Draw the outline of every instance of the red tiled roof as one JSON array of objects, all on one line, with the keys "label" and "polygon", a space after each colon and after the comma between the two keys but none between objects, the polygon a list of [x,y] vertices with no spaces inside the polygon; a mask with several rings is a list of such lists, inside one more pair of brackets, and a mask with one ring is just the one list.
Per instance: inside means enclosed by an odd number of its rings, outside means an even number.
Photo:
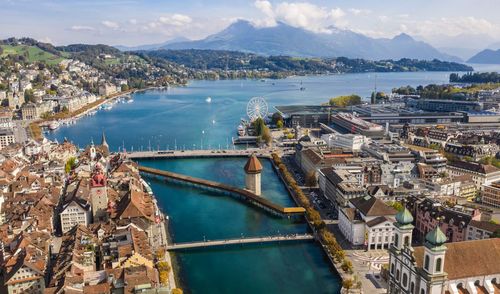
[{"label": "red tiled roof", "polygon": [[260,173],[262,170],[262,166],[259,160],[255,154],[252,154],[248,160],[244,168],[244,169],[246,173]]},{"label": "red tiled roof", "polygon": [[[449,243],[445,244],[447,248],[446,252],[444,266],[444,270],[448,275],[448,280],[455,280],[469,277],[493,275],[500,273],[500,238],[495,238],[493,239],[488,239]],[[414,248],[414,254],[418,267],[422,268],[424,256],[424,247],[422,246]]]}]

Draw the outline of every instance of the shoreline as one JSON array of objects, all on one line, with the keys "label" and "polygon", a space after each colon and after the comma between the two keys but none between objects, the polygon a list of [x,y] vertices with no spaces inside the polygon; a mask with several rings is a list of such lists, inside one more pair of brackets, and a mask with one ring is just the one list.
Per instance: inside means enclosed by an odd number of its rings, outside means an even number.
[{"label": "shoreline", "polygon": [[[330,262],[330,264],[335,270],[341,281],[341,285],[344,280],[348,279],[347,275],[341,268],[339,264],[335,262],[333,257],[328,253],[325,246],[321,241],[321,238],[317,237],[317,233],[312,224],[307,218],[304,213],[304,218],[310,230],[314,233],[315,237],[315,243],[321,247],[323,252]],[[283,176],[273,159],[269,159],[272,165],[275,172],[278,176],[288,192],[290,196],[297,205],[300,206],[300,204],[296,197],[283,177]]]}]

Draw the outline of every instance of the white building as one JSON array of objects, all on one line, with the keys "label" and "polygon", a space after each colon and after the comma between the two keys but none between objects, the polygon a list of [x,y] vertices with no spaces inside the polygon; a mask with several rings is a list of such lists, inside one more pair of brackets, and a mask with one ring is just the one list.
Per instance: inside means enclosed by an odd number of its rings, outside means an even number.
[{"label": "white building", "polygon": [[488,185],[492,183],[500,180],[500,169],[499,169],[492,165],[486,165],[477,163],[461,161],[452,162],[454,161],[448,163],[447,170],[450,176],[470,175],[473,181],[476,186],[477,190],[481,190],[483,185]]},{"label": "white building", "polygon": [[2,149],[7,146],[11,144],[15,143],[15,138],[12,129],[7,129],[4,128],[0,129],[0,149]]},{"label": "white building", "polygon": [[445,244],[447,239],[444,233],[437,227],[426,235],[424,246],[412,248],[413,217],[410,212],[406,209],[396,215],[395,242],[389,251],[390,257],[388,278],[389,282],[388,293],[437,294],[448,293],[452,294],[469,293],[498,293],[500,289],[500,243],[500,238],[449,243]]},{"label": "white building", "polygon": [[349,200],[349,207],[339,209],[339,228],[346,239],[353,245],[357,246],[364,245],[368,250],[375,249],[388,249],[394,240],[394,218],[397,212],[396,210],[389,206],[379,199],[371,196],[366,196]]},{"label": "white building", "polygon": [[471,220],[468,225],[466,235],[466,240],[478,240],[491,238],[494,233],[500,234],[500,225],[492,222],[486,221]]},{"label": "white building", "polygon": [[325,134],[320,138],[325,141],[327,145],[331,148],[342,148],[342,149],[354,152],[360,152],[363,144],[369,143],[370,138],[369,140],[366,136],[354,134]]},{"label": "white building", "polygon": [[84,200],[80,198],[74,198],[63,206],[63,210],[60,214],[60,216],[62,231],[64,233],[72,229],[75,225],[82,224],[87,226],[91,223],[91,219],[92,215],[90,205]]}]

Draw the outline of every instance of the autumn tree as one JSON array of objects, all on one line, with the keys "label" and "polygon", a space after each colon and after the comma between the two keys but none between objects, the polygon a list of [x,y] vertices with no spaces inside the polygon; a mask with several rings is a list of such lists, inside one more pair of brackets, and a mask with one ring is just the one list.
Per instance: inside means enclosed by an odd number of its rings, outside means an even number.
[{"label": "autumn tree", "polygon": [[316,175],[314,171],[309,171],[306,176],[305,178],[305,182],[307,186],[311,187],[311,188],[316,186],[317,184],[317,180]]}]

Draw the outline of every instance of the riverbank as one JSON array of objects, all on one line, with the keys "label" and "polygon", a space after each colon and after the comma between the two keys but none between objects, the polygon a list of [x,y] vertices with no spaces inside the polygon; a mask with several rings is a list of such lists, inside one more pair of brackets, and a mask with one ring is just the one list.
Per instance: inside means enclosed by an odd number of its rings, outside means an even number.
[{"label": "riverbank", "polygon": [[326,224],[321,219],[319,212],[314,209],[310,204],[309,200],[304,194],[293,178],[285,165],[281,162],[281,158],[275,153],[273,153],[271,162],[276,173],[277,173],[297,205],[302,205],[306,210],[305,220],[314,234],[315,238],[320,244],[331,264],[335,269],[342,281],[342,287],[341,291],[345,289],[349,293],[362,293],[358,281],[358,277],[353,273],[352,263],[347,257],[336,240],[333,234],[326,229]]}]

